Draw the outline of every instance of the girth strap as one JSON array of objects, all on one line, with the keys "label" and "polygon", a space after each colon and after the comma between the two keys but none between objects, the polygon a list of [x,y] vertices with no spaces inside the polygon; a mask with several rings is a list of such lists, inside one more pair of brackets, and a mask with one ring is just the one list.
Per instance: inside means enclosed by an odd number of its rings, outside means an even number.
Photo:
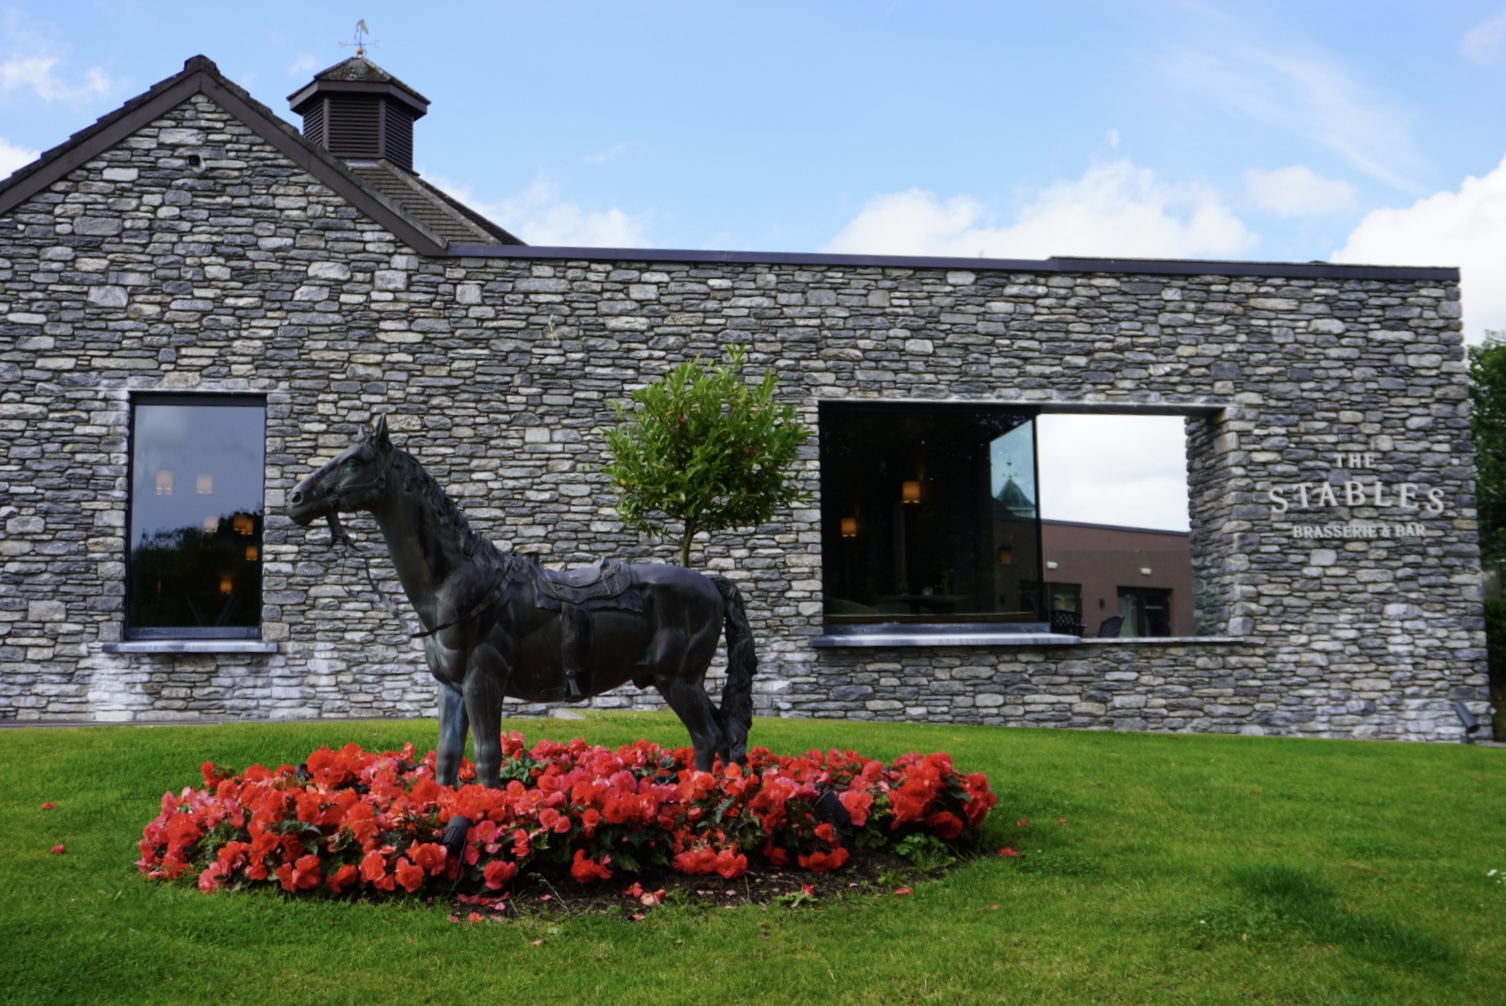
[{"label": "girth strap", "polygon": [[516,557],[509,553],[505,565],[500,568],[495,567],[498,574],[497,581],[493,587],[480,601],[473,605],[463,614],[456,618],[424,631],[412,634],[411,638],[418,639],[431,636],[447,628],[473,620],[477,617],[502,595],[512,582],[520,564]]}]

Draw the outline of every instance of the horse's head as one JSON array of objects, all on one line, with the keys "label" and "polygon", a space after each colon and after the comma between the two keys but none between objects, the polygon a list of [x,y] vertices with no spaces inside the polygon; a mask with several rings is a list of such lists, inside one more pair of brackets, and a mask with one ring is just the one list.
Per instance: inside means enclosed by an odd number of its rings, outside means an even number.
[{"label": "horse's head", "polygon": [[[385,415],[377,419],[373,430],[368,433],[363,429],[353,444],[320,469],[303,480],[287,498],[286,514],[299,526],[306,526],[318,517],[333,518],[340,510],[351,512],[373,508],[385,491],[393,450]],[[332,530],[338,522],[332,521]]]}]

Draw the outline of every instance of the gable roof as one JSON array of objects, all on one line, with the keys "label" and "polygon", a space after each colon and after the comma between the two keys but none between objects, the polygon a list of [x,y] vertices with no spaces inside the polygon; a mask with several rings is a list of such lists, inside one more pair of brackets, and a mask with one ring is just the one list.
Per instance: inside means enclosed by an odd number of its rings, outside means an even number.
[{"label": "gable roof", "polygon": [[6,212],[196,94],[204,94],[325,185],[419,253],[438,256],[447,255],[449,243],[523,245],[518,238],[424,182],[381,161],[348,166],[314,144],[220,73],[214,62],[201,55],[187,60],[181,72],[156,84],[0,182],[0,213]]}]

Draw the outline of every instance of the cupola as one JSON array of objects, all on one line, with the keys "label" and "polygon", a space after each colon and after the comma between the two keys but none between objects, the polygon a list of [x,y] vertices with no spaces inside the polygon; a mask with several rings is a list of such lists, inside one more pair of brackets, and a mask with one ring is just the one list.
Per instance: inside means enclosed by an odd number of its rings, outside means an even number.
[{"label": "cupola", "polygon": [[303,136],[336,157],[349,161],[384,159],[405,171],[413,172],[413,122],[427,113],[428,100],[360,54],[318,73],[310,83],[288,97],[293,112],[303,116]]}]

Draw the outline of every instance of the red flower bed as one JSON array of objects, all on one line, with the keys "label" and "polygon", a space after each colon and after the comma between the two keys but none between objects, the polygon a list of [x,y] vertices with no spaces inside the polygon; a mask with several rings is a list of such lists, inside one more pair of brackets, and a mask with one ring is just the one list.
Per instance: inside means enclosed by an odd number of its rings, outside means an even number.
[{"label": "red flower bed", "polygon": [[[952,842],[974,834],[996,800],[983,774],[958,775],[946,753],[903,755],[888,766],[844,751],[781,758],[760,747],[750,752],[747,766],[732,765],[715,774],[694,770],[690,748],[667,750],[641,740],[612,752],[577,739],[566,745],[543,740],[528,750],[517,732],[503,738],[502,789],[475,785],[473,765],[464,763],[458,790],[435,782],[433,751],[418,759],[411,744],[396,752],[368,753],[352,743],[337,751],[320,747],[298,768],[253,766],[241,774],[203,764],[204,787],[163,794],[161,814],[144,828],[139,868],[153,878],[170,879],[195,871],[203,891],[275,883],[288,892],[356,893],[418,891],[427,885],[500,890],[523,870],[566,870],[579,884],[665,869],[735,878],[747,871],[750,856],[823,873],[843,866],[853,847],[878,848],[919,832]],[[457,855],[448,852],[442,838],[453,820]]]}]

